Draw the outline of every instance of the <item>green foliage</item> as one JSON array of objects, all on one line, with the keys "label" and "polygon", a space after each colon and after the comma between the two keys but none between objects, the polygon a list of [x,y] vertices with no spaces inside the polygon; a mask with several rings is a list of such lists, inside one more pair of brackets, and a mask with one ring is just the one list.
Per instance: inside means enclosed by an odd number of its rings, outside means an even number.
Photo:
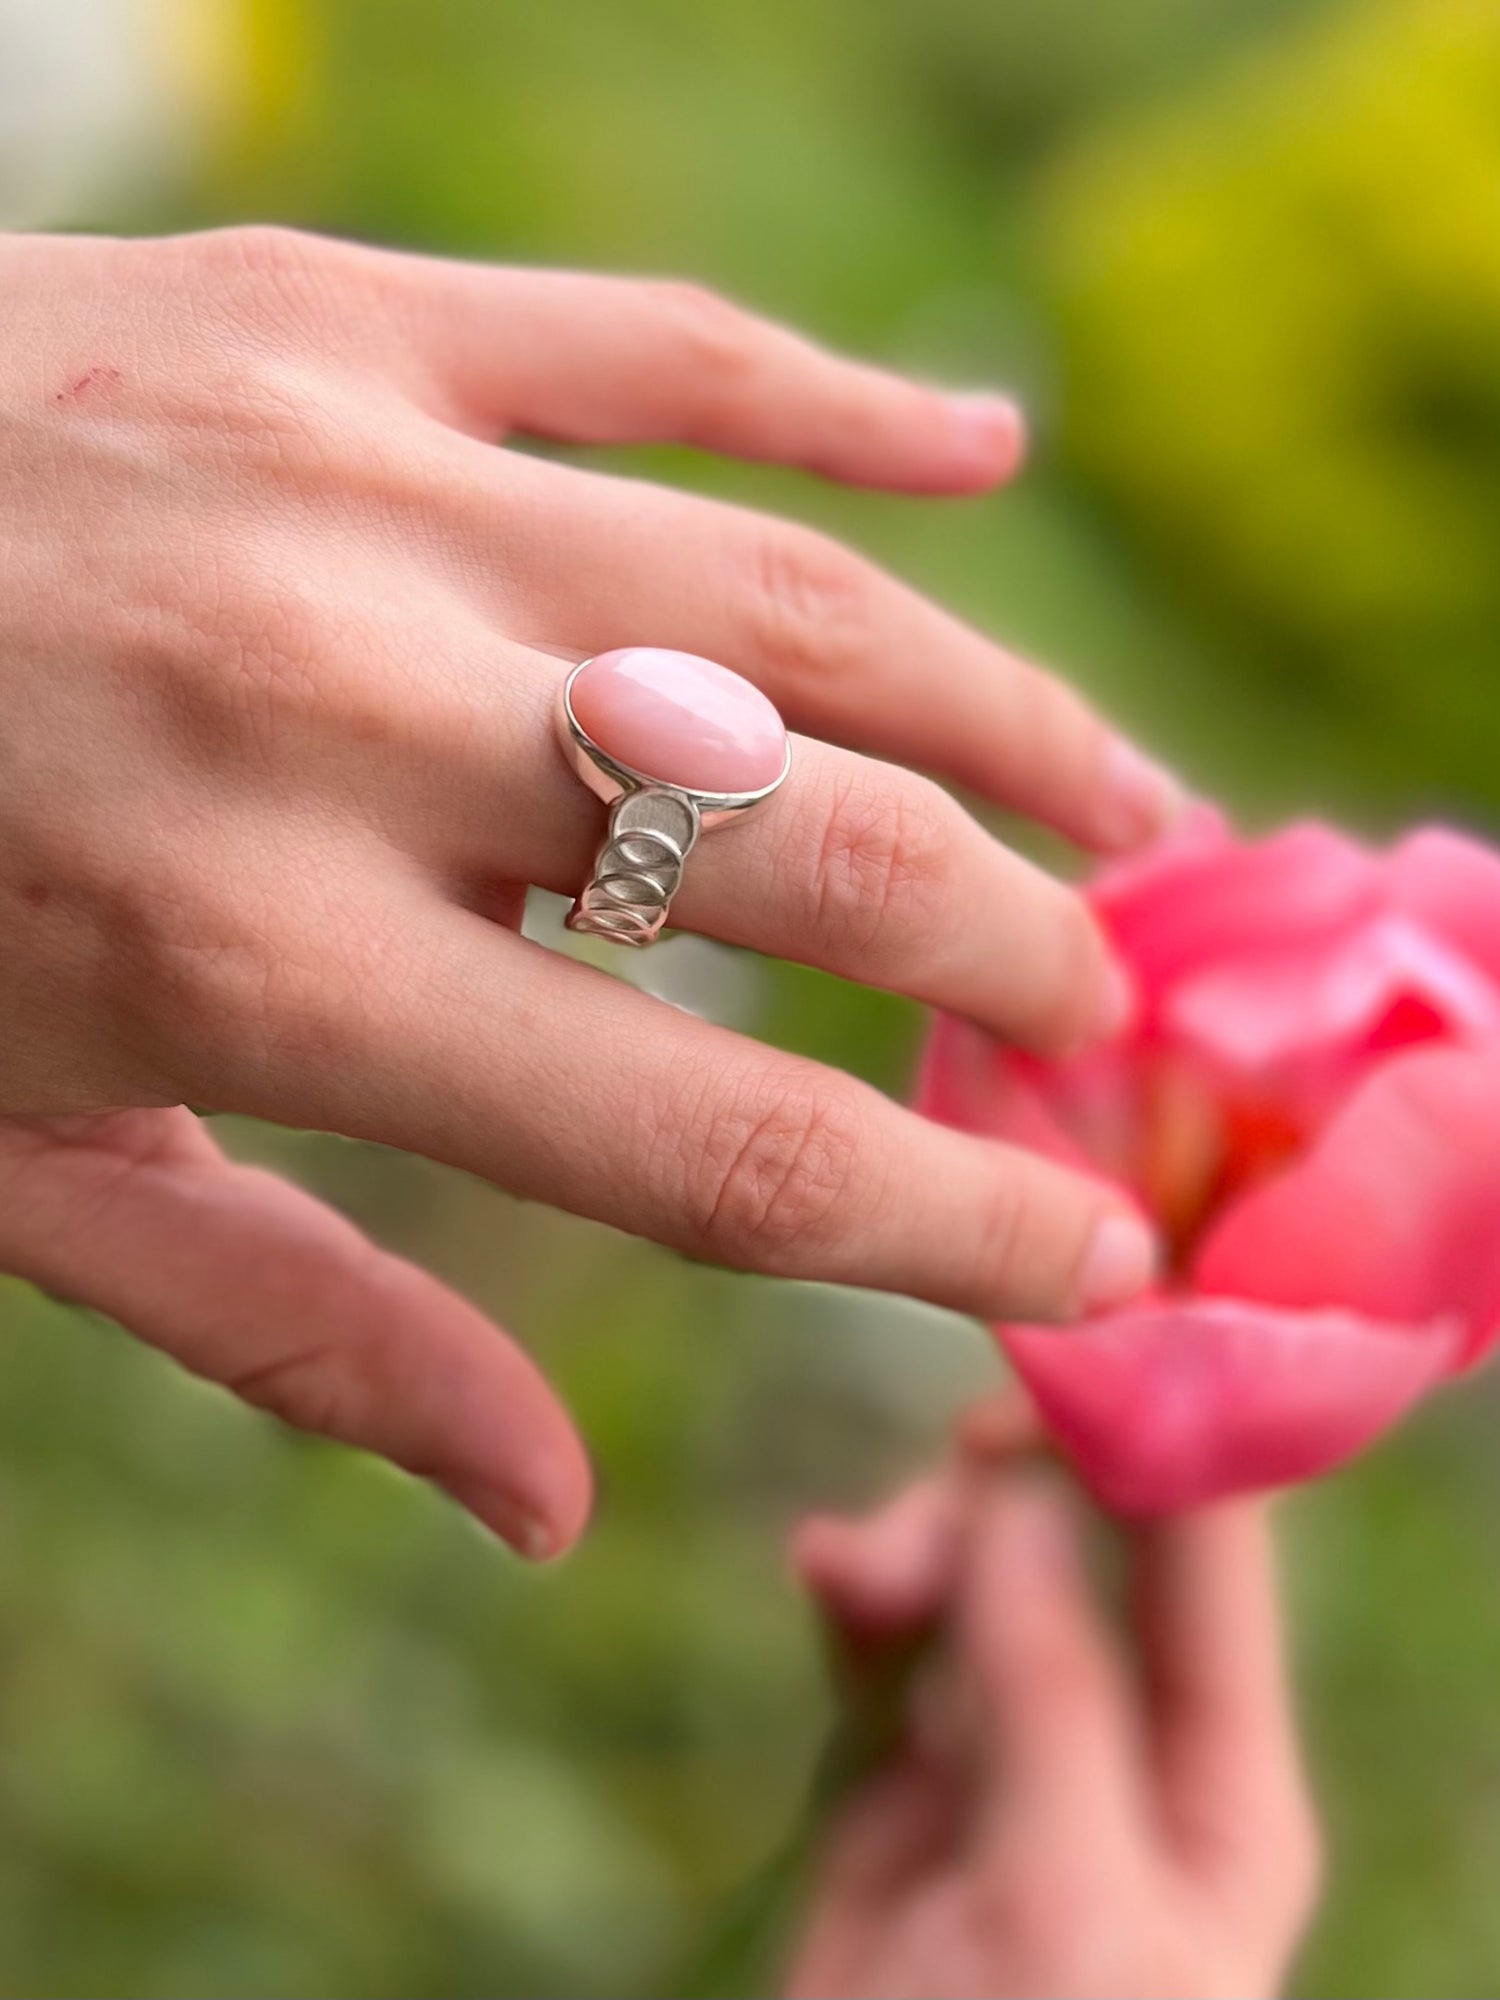
[{"label": "green foliage", "polygon": [[1098,133],[1059,173],[1046,231],[1066,353],[1068,447],[1073,464],[1104,491],[1174,584],[1220,626],[1252,635],[1337,734],[1338,748],[1393,797],[1418,803],[1445,793],[1494,812],[1495,641],[1500,613],[1500,14],[1468,0],[1387,0],[1317,28],[1156,115]]},{"label": "green foliage", "polygon": [[[965,507],[894,502],[674,453],[635,454],[630,467],[817,520],[1080,680],[1175,754],[1203,787],[1259,811],[1341,803],[1387,820],[1428,794],[1492,803],[1497,480],[1496,39],[1491,12],[1428,0],[1297,24],[1298,0],[766,0],[747,8],[685,0],[255,0],[258,114],[177,198],[123,219],[144,228],[259,214],[479,255],[691,272],[825,336],[951,379],[1018,383],[1040,417],[1039,467],[1016,493]],[[288,1438],[93,1321],[0,1287],[7,1365],[0,1417],[0,1988],[26,1994],[431,1996],[661,1993],[797,1815],[828,1722],[813,1632],[781,1570],[781,1537],[800,1509],[863,1497],[931,1452],[946,1414],[993,1375],[987,1343],[962,1322],[873,1299],[724,1278],[387,1153],[233,1126],[234,1148],[287,1166],[518,1329],[566,1390],[598,1457],[601,1507],[586,1548],[548,1575],[527,1575],[445,1505],[373,1464]],[[1385,1994],[1492,1991],[1500,1950],[1488,1877],[1500,1835],[1495,1388],[1481,1381],[1452,1396],[1365,1465],[1289,1510],[1307,1705],[1334,1833],[1336,1871],[1306,1990]],[[639,969],[743,1027],[900,1089],[920,1023],[905,1004],[684,941]],[[717,1971],[725,1990],[763,1990],[750,1951]]]}]

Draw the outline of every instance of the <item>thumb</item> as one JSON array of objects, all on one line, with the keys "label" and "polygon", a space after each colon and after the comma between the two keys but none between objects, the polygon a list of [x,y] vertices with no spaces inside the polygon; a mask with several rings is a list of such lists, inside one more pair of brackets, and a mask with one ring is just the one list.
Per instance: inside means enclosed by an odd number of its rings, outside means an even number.
[{"label": "thumb", "polygon": [[64,1119],[0,1121],[0,1268],[101,1310],[186,1367],[299,1428],[367,1449],[439,1485],[521,1553],[538,1559],[558,1553],[576,1539],[588,1515],[591,1481],[585,1452],[565,1411],[531,1360],[480,1313],[433,1278],[378,1248],[324,1204],[272,1174],[228,1162],[198,1119],[179,1107]]}]

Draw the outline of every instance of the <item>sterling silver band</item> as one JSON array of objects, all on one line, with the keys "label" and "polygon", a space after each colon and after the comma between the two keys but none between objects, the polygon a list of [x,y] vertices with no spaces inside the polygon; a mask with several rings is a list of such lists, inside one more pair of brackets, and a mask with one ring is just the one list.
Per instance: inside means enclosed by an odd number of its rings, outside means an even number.
[{"label": "sterling silver band", "polygon": [[643,947],[657,941],[688,857],[699,836],[701,820],[698,808],[687,794],[665,788],[645,786],[621,796],[611,811],[608,836],[596,856],[593,874],[567,918],[567,927],[576,932],[601,936],[621,944]]}]

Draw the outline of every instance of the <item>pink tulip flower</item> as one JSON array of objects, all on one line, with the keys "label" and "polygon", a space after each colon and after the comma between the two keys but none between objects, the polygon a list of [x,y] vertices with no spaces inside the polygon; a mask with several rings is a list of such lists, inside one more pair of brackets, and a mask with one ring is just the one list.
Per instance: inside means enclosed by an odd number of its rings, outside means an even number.
[{"label": "pink tulip flower", "polygon": [[1138,1302],[1075,1327],[1004,1326],[998,1335],[1056,1439],[1104,1503],[1126,1514],[1159,1513],[1322,1474],[1377,1438],[1433,1386],[1481,1359],[1500,1336],[1500,855],[1457,833],[1426,828],[1379,854],[1317,823],[1244,844],[1206,811],[1149,858],[1104,873],[1091,894],[1094,907],[1138,989],[1132,1028],[1110,1046],[1059,1064],[1018,1056],[952,1018],[937,1022],[923,1067],[919,1104],[934,1119],[1038,1149],[1124,1187],[1159,1228],[1169,1257],[1159,1288]]}]

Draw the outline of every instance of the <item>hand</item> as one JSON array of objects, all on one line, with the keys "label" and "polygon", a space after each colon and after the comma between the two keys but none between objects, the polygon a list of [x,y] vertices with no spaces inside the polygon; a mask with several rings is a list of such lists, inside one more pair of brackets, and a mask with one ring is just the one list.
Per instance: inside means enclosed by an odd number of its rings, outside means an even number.
[{"label": "hand", "polygon": [[905,1739],[848,1805],[826,1844],[812,1912],[787,1989],[800,2000],[963,2000],[963,1995],[1110,2000],[1244,2000],[1277,1992],[1314,1899],[1319,1852],[1286,1691],[1265,1508],[1246,1502],[1154,1525],[1132,1536],[1133,1594],[1123,1655],[1085,1578],[1077,1517],[1054,1479],[1017,1460],[1016,1409],[1000,1405],[980,1419],[989,1463],[917,1486],[863,1523],[811,1522],[798,1538],[799,1567],[832,1621],[849,1672],[868,1678],[891,1649],[931,1631],[941,1650],[912,1695]]},{"label": "hand", "polygon": [[1147,839],[1173,808],[1172,788],[1068,693],[819,536],[747,512],[503,450],[488,441],[515,428],[567,442],[670,438],[914,492],[977,492],[1014,469],[1021,438],[1008,404],[947,398],[843,361],[684,287],[455,265],[255,228],[163,242],[0,238],[0,1113],[19,1119],[0,1140],[0,1265],[87,1299],[289,1417],[390,1452],[551,1549],[575,1535],[587,1506],[587,1467],[548,1392],[468,1311],[290,1193],[224,1166],[181,1103],[372,1138],[461,1165],[516,1191],[738,1266],[894,1288],[991,1314],[1062,1315],[1143,1281],[1148,1247],[1091,1183],[919,1120],[851,1080],[732,1037],[517,936],[526,884],[578,888],[602,821],[552,741],[552,701],[569,660],[646,639],[715,655],[759,681],[801,730],[794,777],[758,819],[703,844],[673,910],[678,923],[954,1008],[1039,1049],[1077,1044],[1118,1018],[1120,989],[1080,902],[991,839],[929,781],[830,742],[926,765],[1103,848]]}]

